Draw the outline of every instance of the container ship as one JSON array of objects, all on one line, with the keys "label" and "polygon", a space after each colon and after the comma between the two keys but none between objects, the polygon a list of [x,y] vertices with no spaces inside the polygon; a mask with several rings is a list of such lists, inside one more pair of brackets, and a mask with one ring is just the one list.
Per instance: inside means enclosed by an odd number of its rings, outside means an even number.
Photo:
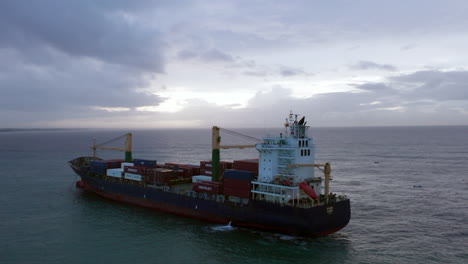
[{"label": "container ship", "polygon": [[[315,147],[313,139],[307,135],[309,129],[303,116],[299,121],[298,116],[291,113],[284,124],[284,132],[275,137],[264,137],[256,145],[243,145],[229,146],[221,145],[220,131],[229,131],[215,126],[212,130],[212,160],[201,161],[195,165],[172,163],[159,163],[155,160],[132,158],[132,134],[126,134],[125,148],[116,148],[93,144],[94,155],[81,157],[69,161],[69,165],[81,179],[76,182],[76,186],[85,190],[106,198],[173,214],[222,224],[263,230],[298,236],[322,236],[336,232],[348,224],[351,214],[349,198],[345,195],[338,195],[330,192],[331,168],[329,163],[315,164]],[[231,148],[246,148],[253,147],[258,151],[258,159],[224,161],[220,161],[220,150]],[[111,149],[125,151],[125,159],[104,160],[96,156],[96,149]]]}]

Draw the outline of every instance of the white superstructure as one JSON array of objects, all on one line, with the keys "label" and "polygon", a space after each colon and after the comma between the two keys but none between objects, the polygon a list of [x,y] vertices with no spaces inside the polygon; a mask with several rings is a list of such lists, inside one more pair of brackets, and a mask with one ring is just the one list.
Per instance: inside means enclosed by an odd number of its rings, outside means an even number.
[{"label": "white superstructure", "polygon": [[253,188],[252,192],[256,194],[262,194],[262,198],[268,200],[275,200],[282,203],[287,202],[292,199],[299,199],[306,196],[299,189],[298,184],[305,181],[315,190],[317,194],[322,194],[322,178],[316,177],[314,173],[315,167],[315,148],[313,139],[308,136],[308,130],[309,126],[306,125],[305,118],[298,120],[298,116],[291,113],[286,120],[285,127],[285,132],[280,134],[279,137],[264,137],[262,143],[256,145],[256,148],[259,152],[259,170],[258,181],[253,182]]}]

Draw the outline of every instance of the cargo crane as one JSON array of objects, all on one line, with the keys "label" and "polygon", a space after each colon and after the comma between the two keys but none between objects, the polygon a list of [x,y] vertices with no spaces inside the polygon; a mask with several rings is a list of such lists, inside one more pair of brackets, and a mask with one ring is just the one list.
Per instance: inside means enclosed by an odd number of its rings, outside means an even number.
[{"label": "cargo crane", "polygon": [[[93,148],[92,146],[93,152],[93,158],[97,160],[97,149],[115,150],[120,151],[125,151],[125,161],[128,162],[132,162],[132,133],[128,133],[119,137],[106,142],[98,145],[97,146],[96,141],[94,138]],[[123,138],[125,137],[125,147],[123,148],[113,147],[103,146],[105,145]]]},{"label": "cargo crane", "polygon": [[215,126],[213,126],[212,131],[212,181],[217,182],[219,181],[220,165],[220,149],[231,149],[235,148],[239,149],[248,148],[255,148],[257,145],[226,145],[222,146],[221,143],[220,131],[221,131],[237,136],[246,138],[250,140],[257,141],[262,141],[256,138],[245,135],[232,131]]}]

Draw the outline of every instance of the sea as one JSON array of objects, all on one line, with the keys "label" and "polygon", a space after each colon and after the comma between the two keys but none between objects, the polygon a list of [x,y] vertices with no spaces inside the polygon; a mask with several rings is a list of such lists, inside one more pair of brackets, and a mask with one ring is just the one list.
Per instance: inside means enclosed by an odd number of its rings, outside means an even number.
[{"label": "sea", "polygon": [[[211,158],[211,131],[207,129],[103,130],[94,129],[70,130],[5,131],[0,133],[0,263],[208,263],[212,264],[267,263],[426,263],[468,263],[468,126],[436,126],[424,127],[310,128],[309,133],[315,140],[317,163],[330,162],[332,167],[331,192],[345,194],[351,199],[351,221],[345,228],[336,233],[324,237],[312,238],[297,237],[198,221],[104,199],[75,187],[78,179],[66,162],[77,157],[92,155],[91,146],[94,141],[101,143],[129,132],[133,133],[133,156],[137,158],[154,159],[159,163],[172,162],[195,164]],[[222,150],[221,157],[224,161],[257,157],[256,149]],[[278,136],[283,130],[263,129],[239,129],[234,131],[257,138],[267,135]],[[252,143],[249,138],[237,138],[231,133],[221,132],[222,143],[227,142]],[[123,152],[101,151],[97,154],[104,158],[122,158]],[[123,146],[122,140],[110,143]]]}]

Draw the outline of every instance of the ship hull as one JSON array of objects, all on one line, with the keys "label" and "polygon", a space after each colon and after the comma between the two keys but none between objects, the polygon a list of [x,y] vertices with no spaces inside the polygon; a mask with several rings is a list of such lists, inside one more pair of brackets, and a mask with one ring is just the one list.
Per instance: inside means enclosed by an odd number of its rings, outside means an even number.
[{"label": "ship hull", "polygon": [[87,175],[76,168],[72,168],[81,178],[79,185],[83,189],[112,200],[144,207],[181,216],[222,224],[230,223],[234,226],[244,227],[265,230],[293,235],[306,236],[321,236],[333,233],[341,229],[347,225],[350,219],[350,203],[349,199],[339,201],[334,203],[306,208],[301,208],[276,204],[252,199],[246,204],[235,203],[228,201],[220,202],[168,192],[162,190],[117,182],[111,182]]}]

